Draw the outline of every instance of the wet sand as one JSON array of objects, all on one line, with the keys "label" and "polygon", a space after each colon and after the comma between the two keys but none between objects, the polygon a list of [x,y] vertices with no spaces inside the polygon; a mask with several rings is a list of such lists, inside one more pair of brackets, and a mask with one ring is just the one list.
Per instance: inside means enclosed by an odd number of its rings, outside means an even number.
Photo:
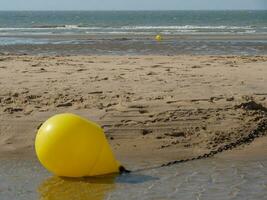
[{"label": "wet sand", "polygon": [[[257,130],[258,125],[262,120],[266,120],[267,94],[267,73],[266,69],[267,56],[156,56],[149,56],[0,56],[0,157],[34,157],[34,139],[38,126],[49,117],[57,113],[68,112],[76,113],[98,122],[104,129],[116,155],[129,168],[158,165],[172,160],[192,158],[219,148],[248,136],[253,130]],[[241,148],[248,145],[240,144]],[[267,132],[263,131],[262,136]]]}]

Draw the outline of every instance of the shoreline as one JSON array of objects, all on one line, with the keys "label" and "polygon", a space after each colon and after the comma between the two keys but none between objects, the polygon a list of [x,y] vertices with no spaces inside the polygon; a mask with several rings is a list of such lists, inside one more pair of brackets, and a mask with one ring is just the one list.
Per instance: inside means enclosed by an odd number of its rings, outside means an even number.
[{"label": "shoreline", "polygon": [[[127,39],[131,40],[136,39],[140,40],[144,39],[148,39],[153,40],[155,36],[155,34],[117,34],[119,35],[113,34],[115,35],[109,34],[99,34],[101,35],[93,34],[38,34],[21,34],[23,35],[15,34],[10,34],[6,35],[2,34],[0,38],[12,37],[27,38],[41,38],[60,39],[64,38],[65,39],[80,39],[91,40],[89,39],[95,40],[99,39],[100,40],[109,39],[113,40],[120,39]],[[267,38],[267,33],[255,33],[251,34],[247,33],[232,33],[234,34],[229,33],[225,34],[215,33],[196,33],[186,34],[182,33],[180,34],[172,34],[174,35],[162,34],[164,38],[164,39],[168,40],[175,39],[185,39],[192,40],[196,39],[197,40],[201,39],[208,40],[262,40],[266,40]]]},{"label": "shoreline", "polygon": [[140,56],[145,55],[208,55],[267,55],[267,34],[220,34],[216,35],[210,34],[185,34],[173,36],[163,34],[163,40],[159,42],[155,41],[154,35],[86,35],[58,35],[0,35],[0,55],[73,55],[136,55]]},{"label": "shoreline", "polygon": [[119,160],[130,165],[138,167],[161,164],[172,160],[185,159],[198,156],[247,136],[252,130],[256,129],[259,121],[266,118],[267,97],[266,78],[266,70],[267,56],[165,56],[141,56],[0,56],[0,76],[1,80],[0,89],[0,157],[34,157],[33,145],[37,127],[50,116],[57,113],[68,112],[76,113],[99,123],[104,129],[115,153]]}]

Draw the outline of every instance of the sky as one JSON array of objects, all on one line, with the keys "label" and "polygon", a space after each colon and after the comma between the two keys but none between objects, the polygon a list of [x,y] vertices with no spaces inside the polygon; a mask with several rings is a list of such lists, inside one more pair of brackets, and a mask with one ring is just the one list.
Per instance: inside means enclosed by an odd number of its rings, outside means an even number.
[{"label": "sky", "polygon": [[234,10],[247,9],[251,10],[260,9],[267,10],[267,0],[0,0],[0,10],[225,10],[229,9]]}]

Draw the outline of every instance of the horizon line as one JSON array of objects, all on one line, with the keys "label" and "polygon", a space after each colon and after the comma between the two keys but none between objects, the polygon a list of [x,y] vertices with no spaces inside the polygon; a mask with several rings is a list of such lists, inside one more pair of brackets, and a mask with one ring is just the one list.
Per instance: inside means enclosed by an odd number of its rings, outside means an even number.
[{"label": "horizon line", "polygon": [[67,9],[62,10],[58,9],[53,10],[51,9],[44,10],[34,9],[29,9],[15,10],[17,9],[12,10],[6,9],[8,10],[0,10],[0,12],[7,11],[267,11],[267,9],[174,9],[176,10],[168,9],[148,9],[140,10],[122,9],[94,9],[89,10],[81,9],[73,9],[75,10]]}]

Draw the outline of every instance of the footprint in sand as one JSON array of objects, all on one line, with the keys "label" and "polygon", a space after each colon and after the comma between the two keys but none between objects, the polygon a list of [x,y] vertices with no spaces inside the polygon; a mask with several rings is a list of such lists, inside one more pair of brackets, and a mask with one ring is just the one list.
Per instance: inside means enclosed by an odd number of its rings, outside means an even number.
[{"label": "footprint in sand", "polygon": [[32,66],[30,67],[36,67],[40,65],[42,63],[35,63],[30,65]]},{"label": "footprint in sand", "polygon": [[196,65],[195,65],[190,68],[202,68],[202,66]]},{"label": "footprint in sand", "polygon": [[153,131],[152,130],[144,129],[142,131],[142,135],[146,135],[152,133]]},{"label": "footprint in sand", "polygon": [[148,111],[146,110],[141,109],[140,111],[139,109],[139,113],[142,114],[148,113]]},{"label": "footprint in sand", "polygon": [[21,108],[17,108],[9,107],[5,109],[4,108],[4,112],[6,112],[10,114],[12,114],[16,112],[21,112],[24,110]]},{"label": "footprint in sand", "polygon": [[157,68],[163,66],[159,64],[155,64],[157,65],[152,65],[151,68]]},{"label": "footprint in sand", "polygon": [[148,72],[146,75],[150,76],[153,75],[159,75],[155,72]]},{"label": "footprint in sand", "polygon": [[87,71],[87,69],[81,68],[76,70],[78,71],[77,72]]},{"label": "footprint in sand", "polygon": [[47,72],[47,70],[43,68],[40,68],[40,69],[39,73],[46,72]]},{"label": "footprint in sand", "polygon": [[61,103],[56,105],[56,107],[68,107],[73,105],[71,101],[69,101],[67,102]]}]

